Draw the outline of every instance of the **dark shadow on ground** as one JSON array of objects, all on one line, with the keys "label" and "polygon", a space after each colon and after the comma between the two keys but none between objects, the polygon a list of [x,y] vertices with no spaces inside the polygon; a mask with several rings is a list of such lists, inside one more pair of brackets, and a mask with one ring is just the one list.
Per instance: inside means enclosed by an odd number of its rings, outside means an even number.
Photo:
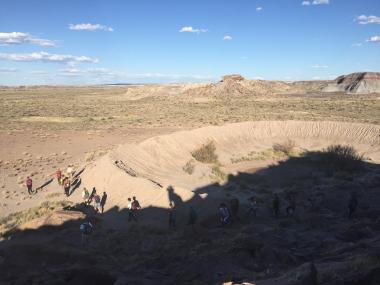
[{"label": "dark shadow on ground", "polygon": [[[77,205],[65,210],[84,213],[85,218],[67,221],[57,226],[43,226],[36,229],[22,230],[15,229],[4,234],[0,246],[0,284],[115,284],[154,284],[221,284],[228,281],[239,283],[252,282],[259,285],[278,284],[308,284],[310,275],[299,268],[314,260],[320,273],[334,259],[335,276],[343,276],[352,283],[338,283],[358,285],[365,279],[368,285],[380,276],[371,269],[380,267],[380,262],[365,263],[360,269],[361,276],[352,267],[353,256],[373,258],[373,253],[380,258],[379,194],[380,182],[380,165],[364,162],[356,169],[343,169],[324,157],[321,153],[315,152],[299,157],[293,157],[254,173],[243,173],[228,176],[227,181],[221,185],[217,183],[193,190],[194,196],[190,201],[183,201],[175,191],[175,186],[162,190],[175,205],[177,230],[168,230],[169,210],[155,207],[144,208],[137,213],[138,222],[128,222],[128,210],[115,207],[108,209],[100,216],[89,206]],[[218,220],[218,205],[223,202],[229,205],[230,199],[240,199],[239,220],[222,227]],[[347,204],[353,190],[359,195],[359,206],[353,220],[347,219]],[[88,220],[95,226],[87,245],[81,244],[80,224]],[[297,206],[294,215],[286,217],[285,210],[289,194],[296,196]],[[258,213],[256,218],[247,216],[248,199],[253,196],[258,200]],[[280,216],[277,220],[272,213],[273,192],[278,193],[280,198]],[[195,229],[187,226],[189,207],[196,209],[198,218]],[[129,225],[125,227],[112,226],[112,222]]]},{"label": "dark shadow on ground", "polygon": [[70,187],[69,194],[68,192],[68,196],[71,196],[75,191],[75,190],[79,188],[81,184],[81,180],[80,176],[77,176],[73,181]]}]

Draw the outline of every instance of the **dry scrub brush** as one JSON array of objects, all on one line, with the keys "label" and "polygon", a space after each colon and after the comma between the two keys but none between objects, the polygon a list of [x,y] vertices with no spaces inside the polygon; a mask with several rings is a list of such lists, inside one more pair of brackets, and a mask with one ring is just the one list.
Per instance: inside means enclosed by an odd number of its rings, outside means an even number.
[{"label": "dry scrub brush", "polygon": [[322,153],[322,157],[324,162],[336,170],[351,171],[358,170],[362,168],[363,164],[363,155],[358,153],[354,147],[346,145],[332,145],[325,149]]},{"label": "dry scrub brush", "polygon": [[290,155],[291,155],[294,150],[295,146],[295,142],[292,140],[288,139],[288,140],[282,143],[277,143],[273,145],[273,150],[279,152],[281,152],[289,156]]},{"label": "dry scrub brush", "polygon": [[7,216],[0,219],[0,237],[4,233],[20,225],[29,221],[43,216],[50,213],[56,209],[60,209],[71,204],[71,202],[67,201],[53,201],[55,202],[48,201],[44,201],[39,207],[31,208],[27,210],[13,213]]},{"label": "dry scrub brush", "polygon": [[188,161],[183,168],[182,168],[184,172],[189,173],[187,174],[192,175],[194,171],[195,167],[194,162],[194,160],[192,159]]},{"label": "dry scrub brush", "polygon": [[203,163],[216,163],[218,159],[217,155],[215,154],[216,148],[215,143],[212,141],[211,141],[206,144],[204,144],[199,148],[193,151],[191,154],[194,158],[196,160]]}]

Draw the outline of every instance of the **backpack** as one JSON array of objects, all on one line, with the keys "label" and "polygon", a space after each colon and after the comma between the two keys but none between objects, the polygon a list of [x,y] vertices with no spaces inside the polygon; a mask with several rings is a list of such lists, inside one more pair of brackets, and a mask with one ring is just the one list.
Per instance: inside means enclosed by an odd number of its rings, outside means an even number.
[{"label": "backpack", "polygon": [[137,201],[133,201],[131,206],[132,210],[138,210],[138,202]]},{"label": "backpack", "polygon": [[84,234],[90,234],[92,232],[92,228],[91,224],[87,223],[84,223],[80,225],[80,231]]}]

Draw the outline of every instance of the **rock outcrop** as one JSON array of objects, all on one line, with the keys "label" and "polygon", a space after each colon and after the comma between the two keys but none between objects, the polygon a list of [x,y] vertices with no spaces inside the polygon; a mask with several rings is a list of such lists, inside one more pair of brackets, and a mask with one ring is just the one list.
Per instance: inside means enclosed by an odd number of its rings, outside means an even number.
[{"label": "rock outcrop", "polygon": [[340,76],[336,79],[334,83],[329,85],[323,89],[323,92],[343,92],[355,94],[361,94],[380,93],[380,72],[363,72],[361,73],[354,73],[347,75]]}]

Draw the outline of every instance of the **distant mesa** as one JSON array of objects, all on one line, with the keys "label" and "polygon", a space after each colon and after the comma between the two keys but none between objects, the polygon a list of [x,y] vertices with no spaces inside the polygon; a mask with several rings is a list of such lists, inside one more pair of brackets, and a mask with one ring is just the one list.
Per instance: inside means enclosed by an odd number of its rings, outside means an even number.
[{"label": "distant mesa", "polygon": [[363,94],[376,93],[380,93],[380,72],[363,72],[359,73],[354,73],[347,75],[340,76],[336,78],[334,82],[323,88],[322,92],[344,92],[354,94]]},{"label": "distant mesa", "polygon": [[223,76],[221,82],[232,81],[244,81],[245,79],[244,77],[239,74],[233,74],[231,75],[227,75]]}]

